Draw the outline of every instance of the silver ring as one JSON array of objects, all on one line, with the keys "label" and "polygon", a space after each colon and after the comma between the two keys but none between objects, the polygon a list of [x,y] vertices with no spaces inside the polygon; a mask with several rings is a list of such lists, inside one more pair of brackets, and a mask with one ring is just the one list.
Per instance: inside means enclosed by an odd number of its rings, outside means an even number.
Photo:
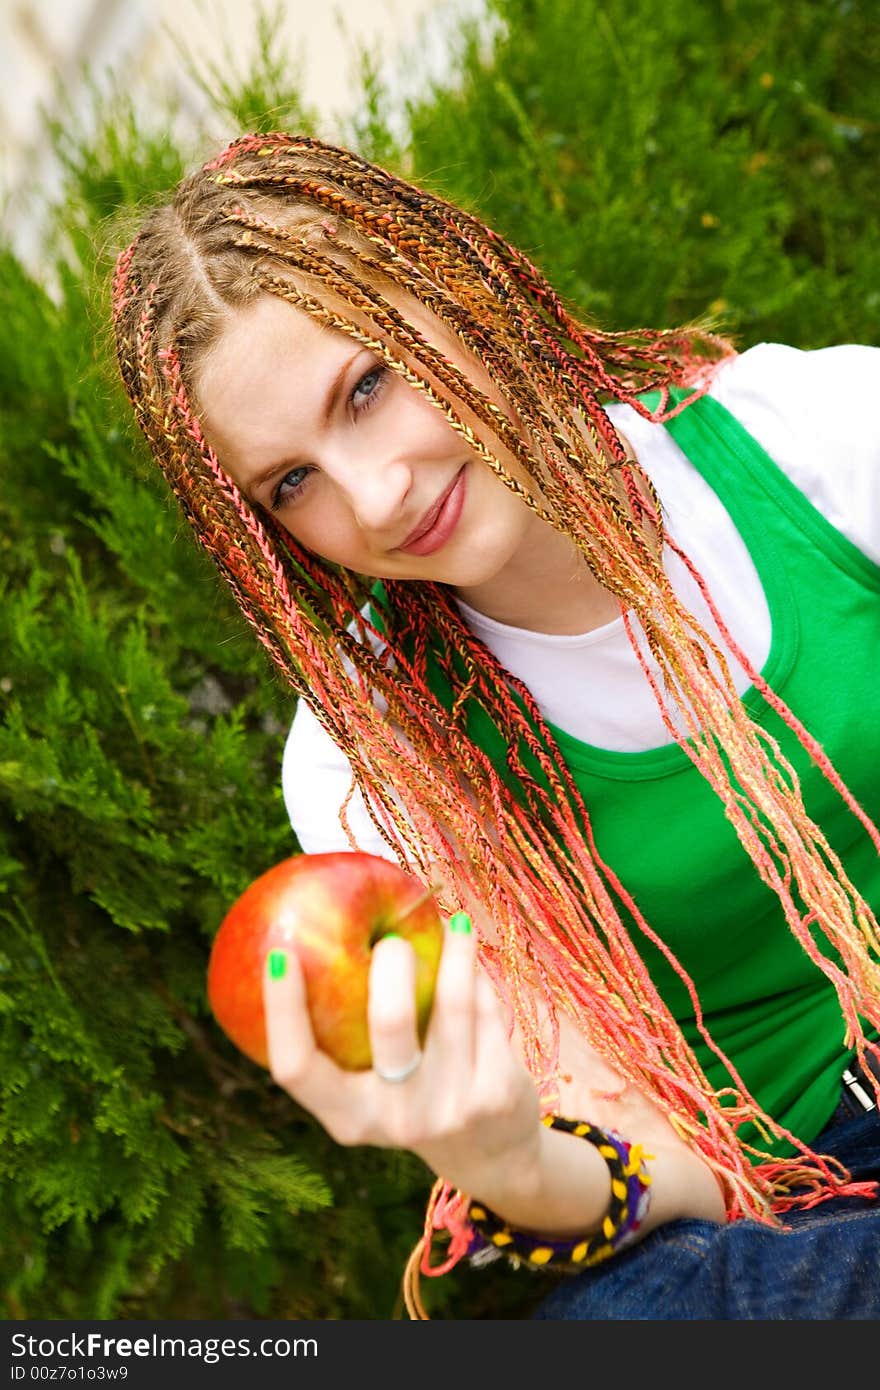
[{"label": "silver ring", "polygon": [[422,1053],[419,1049],[405,1066],[393,1071],[383,1071],[374,1061],[373,1070],[381,1080],[391,1083],[401,1083],[408,1079],[418,1068],[422,1059]]}]

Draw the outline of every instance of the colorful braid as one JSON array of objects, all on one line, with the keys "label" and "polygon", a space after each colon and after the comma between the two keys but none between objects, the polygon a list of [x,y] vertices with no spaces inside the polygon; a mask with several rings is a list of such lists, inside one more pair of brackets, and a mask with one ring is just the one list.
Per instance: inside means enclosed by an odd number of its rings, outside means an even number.
[{"label": "colorful braid", "polygon": [[[731,344],[701,329],[607,333],[575,320],[529,259],[468,213],[345,150],[312,139],[280,134],[244,137],[182,183],[171,206],[153,212],[118,262],[113,289],[119,367],[143,431],[199,539],[213,557],[270,658],[350,761],[353,782],[341,818],[354,849],[346,808],[359,789],[385,844],[429,880],[438,865],[447,881],[443,909],[490,905],[499,940],[481,943],[482,960],[514,1010],[537,1087],[549,1104],[558,1080],[558,1032],[540,1028],[532,990],[557,1014],[567,1011],[622,1076],[649,1094],[723,1180],[729,1215],[775,1222],[774,1212],[849,1190],[846,1172],[813,1152],[763,1112],[706,1028],[693,984],[596,849],[589,812],[530,693],[470,631],[443,585],[387,581],[381,630],[361,611],[370,596],[369,581],[307,551],[266,511],[243,498],[204,439],[198,421],[196,367],[232,312],[268,292],[372,349],[445,417],[464,442],[535,513],[574,541],[592,571],[615,596],[668,728],[715,791],[761,877],[777,894],[791,929],[838,991],[847,1043],[880,1055],[863,1028],[880,1025],[878,922],[804,808],[794,770],[738,698],[724,654],[674,595],[659,559],[663,542],[691,563],[664,527],[659,499],[603,408],[622,401],[652,420],[665,421],[683,407],[672,387],[704,391]],[[625,921],[662,951],[689,991],[698,1032],[730,1077],[722,1091],[713,1088],[648,974]],[[421,304],[497,382],[516,417],[515,425],[413,326],[387,295],[389,285]],[[809,734],[752,667],[715,611],[721,638],[880,848],[879,833]],[[468,710],[478,707],[504,735],[517,796],[468,733]],[[794,1146],[797,1156],[781,1162],[739,1136],[745,1124]],[[436,640],[439,664],[456,694],[448,710],[428,686],[425,661]],[[430,1210],[458,1210],[440,1182]],[[685,730],[676,725],[668,691],[681,691]],[[656,675],[641,656],[640,630],[656,664]],[[640,398],[653,388],[661,395],[653,411]],[[498,458],[499,444],[513,460],[517,475]],[[814,940],[814,924],[825,934],[827,953]]]}]

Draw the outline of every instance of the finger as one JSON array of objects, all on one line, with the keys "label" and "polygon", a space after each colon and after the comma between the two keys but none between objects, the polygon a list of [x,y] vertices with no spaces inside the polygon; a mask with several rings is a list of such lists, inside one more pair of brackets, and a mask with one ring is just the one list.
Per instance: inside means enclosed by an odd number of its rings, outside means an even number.
[{"label": "finger", "polygon": [[337,1110],[350,1103],[352,1088],[357,1079],[355,1074],[345,1072],[316,1046],[308,1010],[305,983],[296,950],[277,945],[268,951],[263,974],[263,995],[269,1069],[273,1079],[295,1099],[324,1122]]},{"label": "finger", "polygon": [[475,1030],[473,1079],[475,1087],[487,1080],[491,1089],[499,1083],[505,1067],[521,1064],[511,1039],[508,1009],[499,998],[489,977],[483,969],[478,968],[476,972],[475,989]]},{"label": "finger", "polygon": [[400,936],[392,934],[383,938],[374,948],[370,966],[368,1004],[368,1023],[374,1071],[392,1076],[407,1071],[420,1054],[417,1024],[415,987],[416,963],[414,948]]},{"label": "finger", "polygon": [[474,1006],[477,970],[476,961],[477,942],[468,914],[459,911],[450,917],[447,924],[426,1043],[426,1047],[451,1059],[456,1058],[470,1067],[473,1059],[475,1028]]},{"label": "finger", "polygon": [[305,985],[296,952],[275,947],[268,952],[263,980],[263,993],[269,1065],[273,1077],[284,1085],[283,1078],[295,1078],[304,1073],[316,1049],[307,1007]]},{"label": "finger", "polygon": [[475,1003],[477,1016],[481,1026],[490,1033],[508,1038],[510,1033],[510,1008],[499,996],[486,970],[478,966],[475,972]]}]

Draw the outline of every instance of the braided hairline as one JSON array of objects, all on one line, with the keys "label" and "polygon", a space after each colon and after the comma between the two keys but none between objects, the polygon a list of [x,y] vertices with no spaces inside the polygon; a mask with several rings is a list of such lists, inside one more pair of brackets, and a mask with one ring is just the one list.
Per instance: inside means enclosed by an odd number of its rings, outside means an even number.
[{"label": "braided hairline", "polygon": [[[404,206],[418,211],[438,235],[436,244],[441,246],[450,226],[460,231],[463,241],[474,250],[477,265],[490,266],[487,250],[496,257],[496,264],[507,265],[551,316],[554,323],[567,329],[572,340],[581,348],[600,385],[613,399],[625,399],[649,418],[660,418],[661,411],[650,412],[639,399],[621,395],[621,380],[607,374],[606,363],[637,368],[639,378],[630,384],[633,393],[659,386],[666,398],[669,381],[685,385],[689,379],[687,367],[682,372],[681,351],[688,343],[688,335],[678,330],[639,330],[641,346],[651,349],[641,354],[628,346],[634,334],[626,332],[592,334],[566,311],[560,299],[528,258],[475,218],[439,197],[428,197],[383,170],[380,184],[375,178],[376,170],[351,152],[327,146],[337,166],[311,163],[303,188],[315,195],[325,192],[336,202],[339,193],[321,189],[316,179],[337,179],[339,161],[350,165],[346,183],[383,210],[390,191]],[[263,169],[257,174],[234,175],[230,178],[243,186],[278,183],[296,187],[296,175],[267,175]],[[730,355],[730,344],[713,333],[691,333],[718,358]],[[314,141],[300,138],[287,146],[293,151],[319,149]],[[610,422],[607,442],[613,451],[621,446]],[[384,210],[375,220],[390,223],[394,221]],[[422,252],[430,252],[431,242],[420,241]],[[666,354],[657,350],[661,344],[668,344],[672,350]],[[506,290],[499,291],[499,298],[507,307]]]},{"label": "braided hairline", "polygon": [[[372,313],[377,310],[395,326],[397,342],[407,347],[414,334],[418,342],[422,361],[458,396],[471,386],[468,379],[402,317],[384,297],[350,274],[347,279],[341,278],[337,261],[303,247],[288,229],[275,227],[265,219],[252,216],[237,208],[229,214],[232,219],[274,241],[273,254],[288,263],[299,266],[321,276],[327,286],[353,307]],[[431,311],[441,322],[453,330],[466,349],[473,351],[475,346],[468,338],[460,307],[445,286],[440,288],[394,250],[391,255],[396,283]],[[521,448],[521,441],[507,418],[491,400],[477,392],[482,408],[481,419],[514,450]],[[481,334],[480,353],[492,356],[491,345]],[[375,267],[376,261],[367,261],[367,266]],[[358,257],[363,265],[366,259]]]},{"label": "braided hairline", "polygon": [[[421,651],[426,650],[428,628],[433,623],[444,638],[471,654],[469,675],[476,687],[474,696],[512,734],[509,760],[510,769],[519,773],[529,810],[527,817],[507,794],[485,755],[467,738],[462,722],[448,785],[444,775],[427,779],[431,790],[423,813],[410,796],[408,808],[419,824],[422,840],[416,860],[424,866],[424,844],[448,854],[449,843],[433,823],[434,816],[464,830],[460,845],[482,853],[486,844],[479,820],[448,796],[449,786],[456,786],[462,765],[473,779],[471,786],[474,801],[495,836],[496,856],[484,873],[499,892],[491,899],[507,931],[507,952],[519,950],[523,958],[535,960],[535,937],[530,937],[527,919],[530,910],[547,932],[541,954],[549,994],[564,1007],[594,1011],[602,1024],[594,1038],[630,1078],[650,1088],[663,1100],[673,1122],[685,1132],[691,1133],[707,1160],[722,1170],[728,1181],[733,1212],[744,1209],[765,1215],[764,1200],[770,1189],[742,1167],[743,1146],[738,1145],[734,1131],[743,1120],[761,1114],[728,1063],[737,1088],[734,1107],[721,1115],[715,1096],[677,1028],[663,1008],[615,910],[609,891],[630,909],[639,927],[655,939],[614,874],[597,855],[589,820],[563,761],[527,692],[519,691],[546,745],[544,771],[549,770],[550,798],[533,781],[517,753],[519,735],[534,750],[534,732],[523,734],[519,712],[503,692],[515,684],[496,660],[467,634],[465,626],[440,595],[440,585],[409,586],[389,583],[389,637],[406,622],[411,622]],[[725,681],[720,687],[708,678],[706,658],[699,646],[700,629],[663,586],[663,575],[652,589],[649,574],[638,575],[632,554],[632,526],[624,526],[612,558],[619,561],[629,579],[620,582],[624,592],[637,580],[640,601],[636,606],[652,650],[682,689],[694,694],[694,718],[706,724],[703,747],[695,750],[695,760],[727,806],[756,865],[779,894],[794,931],[808,934],[769,855],[780,850],[780,842],[770,836],[770,853],[748,837],[758,838],[758,814],[754,813],[752,826],[731,786],[719,749],[728,754],[737,776],[744,773],[771,825],[781,822],[783,852],[794,831],[796,846],[802,830],[811,835],[814,829],[796,804],[793,817],[786,808],[787,788],[777,786],[778,772],[762,760],[763,730],[757,732],[737,703],[732,712],[724,706]],[[375,688],[389,698],[389,712],[402,712],[408,719],[411,711],[439,706],[422,687],[416,700],[419,672],[410,672],[405,702],[397,698],[387,665],[374,662],[369,652],[354,653],[342,623],[352,612],[352,588],[347,589],[348,607],[344,612],[343,589],[330,566],[322,566],[334,599],[323,605],[330,621],[317,632],[283,604],[285,622],[277,628],[278,595],[258,579],[266,570],[265,556],[253,556],[253,532],[249,541],[244,536],[240,552],[256,567],[252,576],[238,564],[235,593],[250,618],[271,630],[269,640],[280,644],[274,657],[300,694],[307,698],[325,725],[330,716],[305,679],[297,677],[298,648],[289,644],[290,634],[306,646],[311,676],[323,674],[325,693],[339,680],[340,666],[326,646],[327,635],[338,638],[375,681]],[[620,335],[591,334],[574,326],[532,267],[486,229],[482,229],[482,254],[486,260],[506,261],[524,293],[532,293],[566,329],[567,336],[577,344],[580,335],[585,361],[604,353],[606,366],[595,375],[603,390],[616,386],[616,397],[623,400],[639,383],[668,381],[695,379],[701,369],[692,354],[699,335]],[[415,764],[402,760],[396,739],[369,718],[364,710],[352,709],[356,724],[354,736],[334,724],[336,741],[349,751],[355,777],[375,802],[381,803],[398,835],[398,844],[393,844],[374,813],[374,821],[396,853],[401,838],[412,844],[394,803],[381,793],[386,778],[401,790],[404,804]],[[311,600],[320,611],[322,594],[314,592],[323,569],[312,557],[306,557],[288,537],[278,560],[289,581],[292,606]],[[377,199],[388,198],[396,213],[362,218],[356,206],[348,202],[354,225],[368,227],[374,235],[383,224],[403,250],[425,245],[425,235],[407,238],[398,206],[389,195],[384,172],[375,170]],[[573,358],[559,358],[557,348],[550,347],[550,355],[569,364],[559,375],[562,389],[557,394],[563,410],[584,409],[587,367]],[[130,368],[133,354],[127,355],[130,334],[125,321],[141,289],[135,285],[136,254],[121,275],[119,335],[121,356]],[[837,931],[844,928],[850,893],[864,910],[861,918],[870,931],[873,918],[842,873],[832,888],[832,914]],[[239,145],[243,157],[289,159],[288,151],[300,145],[313,150],[316,142],[290,142],[275,136],[270,140]],[[158,440],[157,457],[167,457],[171,469],[181,465],[181,451],[174,445],[182,424],[166,411],[164,432]],[[820,857],[813,862],[800,855],[805,884],[813,890],[827,890],[829,876],[821,863],[822,839],[812,840]],[[239,535],[247,508],[238,509],[228,497],[219,517],[216,508],[212,516],[219,533],[225,524],[228,537]],[[853,1014],[852,997],[846,993],[864,962],[847,942],[849,981],[836,980],[848,1018]],[[597,985],[603,966],[633,1001],[634,1007],[607,998],[608,992]],[[538,364],[547,344],[547,327],[534,312],[529,322],[536,324],[535,341],[523,343],[523,352],[533,351]],[[452,861],[453,881],[473,889],[476,881],[458,861]],[[161,395],[162,388],[146,362],[140,362],[148,393]],[[216,535],[207,539],[230,580],[229,556],[218,553]],[[416,761],[439,751],[438,744],[416,744]],[[530,862],[546,871],[540,894],[529,871]],[[584,502],[573,482],[568,517]],[[228,169],[240,154],[227,152],[213,167]],[[798,1164],[775,1165],[775,1169],[790,1182]],[[339,151],[337,179],[344,177],[348,154]],[[547,816],[558,837],[549,837],[541,827],[541,815]],[[199,472],[199,460],[189,455],[184,462],[191,475]],[[470,246],[466,255],[459,240],[458,255],[473,268],[474,257]],[[607,959],[596,935],[597,928],[606,942],[615,943]],[[187,406],[179,392],[175,408],[185,422]],[[557,909],[556,921],[547,917],[548,892]],[[390,645],[399,672],[404,661],[403,654]],[[204,519],[192,513],[193,523],[204,537]],[[607,427],[603,411],[595,423],[600,433]],[[362,729],[372,742],[358,744],[358,729]],[[825,1166],[821,1175],[831,1187],[835,1181]],[[700,1109],[706,1113],[706,1127],[702,1129],[697,1119]],[[571,400],[571,387],[576,382],[581,400]],[[210,499],[199,491],[200,504],[210,510]],[[633,1039],[642,1050],[640,1056],[633,1058]],[[429,206],[424,195],[419,195],[418,208]],[[424,733],[423,725],[410,725],[411,732]],[[575,795],[565,808],[564,797],[574,789]],[[517,970],[514,959],[513,988],[517,993]],[[620,518],[611,514],[609,525],[620,525]],[[609,370],[612,361],[619,370],[616,379]],[[864,939],[858,938],[857,948],[864,956]],[[772,1133],[782,1132],[764,1117]],[[454,217],[444,225],[448,237]],[[511,847],[511,856],[503,854],[505,843]],[[854,1035],[863,1047],[862,1035],[854,1029]],[[573,872],[581,874],[574,883],[569,875]],[[295,180],[289,175],[284,182],[290,186]],[[463,719],[463,704],[459,702],[459,717]],[[658,700],[663,710],[663,698],[658,689]],[[793,1140],[802,1153],[809,1152]],[[631,978],[634,994],[626,983]],[[768,1169],[765,1184],[772,1180]]]},{"label": "braided hairline", "polygon": [[[505,308],[524,340],[528,341],[529,332],[541,333],[546,348],[548,340],[544,326],[512,284],[497,260],[491,261],[466,234],[461,236],[459,274],[451,273],[449,258],[444,253],[451,226],[455,226],[454,210],[448,207],[449,217],[442,219],[431,214],[430,206],[421,199],[425,219],[437,235],[432,239],[421,237],[417,243],[405,236],[398,223],[386,212],[366,214],[370,225],[380,223],[393,248],[390,253],[398,268],[393,273],[386,263],[386,271],[400,282],[400,263],[410,271],[418,269],[398,248],[418,245],[425,263],[444,284],[457,283],[460,292],[460,267],[463,262],[474,271],[481,286],[485,285]],[[288,174],[226,174],[218,176],[219,181],[244,189],[281,185],[345,215],[350,215],[354,206],[339,190],[322,182],[320,176],[330,177],[330,171],[320,168],[300,177]],[[613,457],[623,458],[622,444],[608,420],[601,434]],[[365,196],[378,200],[382,195],[365,180],[350,175],[347,182]],[[546,360],[551,367],[561,362],[551,337],[551,359],[538,354],[537,363],[542,368]],[[370,242],[388,256],[385,242],[373,232],[368,232]],[[407,285],[403,284],[425,302],[416,283]],[[594,421],[587,415],[587,421],[599,443]],[[530,321],[527,329],[520,316],[524,308]],[[480,345],[483,352],[488,346],[484,338]],[[462,337],[458,324],[454,324],[456,332]],[[532,347],[541,346],[536,339]],[[413,202],[404,196],[403,202]],[[465,343],[473,350],[473,343]]]}]

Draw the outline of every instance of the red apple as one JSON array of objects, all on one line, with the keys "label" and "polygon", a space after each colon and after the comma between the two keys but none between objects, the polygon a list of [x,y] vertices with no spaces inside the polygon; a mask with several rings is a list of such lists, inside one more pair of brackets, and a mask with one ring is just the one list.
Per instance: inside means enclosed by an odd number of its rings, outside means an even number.
[{"label": "red apple", "polygon": [[269,1065],[262,988],[267,952],[276,946],[295,949],[304,977],[308,1009],[317,1045],[346,1070],[361,1070],[372,1065],[367,1018],[368,978],[372,947],[384,936],[393,932],[410,941],[416,954],[416,1009],[420,1037],[427,1028],[443,940],[443,924],[433,892],[407,871],[381,857],[358,851],[300,855],[283,861],[255,880],[231,907],[214,938],[208,969],[207,990],[209,1003],[219,1025],[240,1050],[263,1067]]}]

